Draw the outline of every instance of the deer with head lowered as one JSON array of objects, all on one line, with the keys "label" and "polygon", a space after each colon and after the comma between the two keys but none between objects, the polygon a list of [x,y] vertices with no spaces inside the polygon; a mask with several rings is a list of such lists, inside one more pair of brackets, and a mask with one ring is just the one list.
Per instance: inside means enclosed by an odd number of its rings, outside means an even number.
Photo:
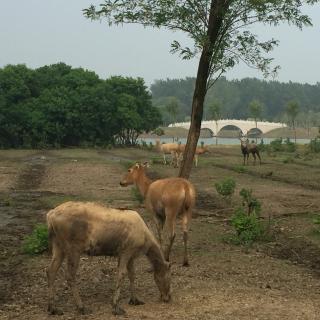
[{"label": "deer with head lowered", "polygon": [[163,157],[163,163],[166,164],[167,164],[166,155],[169,154],[171,155],[171,165],[177,166],[178,159],[179,145],[176,143],[166,143],[160,144],[160,140],[156,140],[156,150],[161,153],[162,153]]},{"label": "deer with head lowered", "polygon": [[63,314],[60,310],[56,309],[54,302],[54,284],[57,273],[64,259],[68,259],[66,271],[68,284],[71,289],[78,311],[84,313],[84,307],[76,285],[76,274],[79,264],[81,254],[85,253],[92,256],[118,256],[118,272],[115,291],[112,302],[112,313],[120,316],[126,312],[119,306],[121,284],[127,273],[129,278],[131,295],[129,304],[135,305],[144,304],[136,296],[134,284],[135,273],[134,268],[134,261],[140,254],[145,254],[153,266],[154,278],[161,294],[161,298],[164,302],[168,302],[171,296],[170,289],[170,272],[169,263],[165,260],[159,244],[138,213],[134,211],[108,208],[95,203],[74,202],[70,201],[60,205],[47,213],[48,232],[52,251],[52,259],[47,271],[49,293],[48,312],[52,314]]},{"label": "deer with head lowered", "polygon": [[254,160],[254,164],[256,164],[256,155],[259,159],[260,164],[261,166],[261,158],[259,153],[258,146],[253,142],[251,143],[250,144],[248,139],[245,140],[241,138],[239,138],[241,145],[241,149],[243,156],[243,164],[245,165],[247,161],[247,165],[250,153],[253,155]]},{"label": "deer with head lowered", "polygon": [[[194,207],[196,194],[194,186],[188,180],[181,178],[168,178],[151,181],[147,176],[145,172],[145,168],[148,164],[137,163],[130,168],[127,173],[120,182],[120,186],[136,185],[145,200],[145,205],[147,210],[152,213],[156,226],[160,243],[163,249],[165,258],[168,262],[175,235],[176,218],[180,215],[183,233],[184,247],[184,251],[183,266],[189,266],[187,248],[188,234],[188,230],[192,215],[192,210]],[[165,239],[162,239],[163,235]]]}]

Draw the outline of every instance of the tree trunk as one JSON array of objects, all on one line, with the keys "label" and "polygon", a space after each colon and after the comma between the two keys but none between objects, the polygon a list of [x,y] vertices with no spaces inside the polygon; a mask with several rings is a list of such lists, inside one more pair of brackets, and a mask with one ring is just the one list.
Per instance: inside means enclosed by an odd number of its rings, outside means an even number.
[{"label": "tree trunk", "polygon": [[218,35],[223,23],[223,19],[228,8],[230,0],[211,0],[210,14],[207,35],[208,39],[203,48],[199,63],[195,87],[192,104],[192,108],[191,121],[187,141],[179,174],[180,177],[189,178],[192,167],[194,155],[200,134],[201,124],[203,113],[203,106],[207,88],[207,82],[209,75],[210,63],[213,53],[213,49],[218,37]]}]

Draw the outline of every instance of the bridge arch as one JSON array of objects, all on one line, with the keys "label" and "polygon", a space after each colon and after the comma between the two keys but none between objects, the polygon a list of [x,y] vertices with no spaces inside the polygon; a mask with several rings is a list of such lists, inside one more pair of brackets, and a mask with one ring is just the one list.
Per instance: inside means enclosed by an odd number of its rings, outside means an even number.
[{"label": "bridge arch", "polygon": [[258,128],[254,128],[256,127],[252,128],[247,131],[247,135],[250,136],[261,136],[259,135],[263,134],[262,130]]},{"label": "bridge arch", "polygon": [[238,131],[242,135],[244,134],[242,130],[239,126],[232,124],[227,124],[225,125],[220,128],[219,129],[217,133],[217,135],[218,137],[220,132],[221,134],[221,131]]},{"label": "bridge arch", "polygon": [[202,135],[212,137],[214,136],[214,132],[211,128],[205,127],[201,127],[200,135]]}]

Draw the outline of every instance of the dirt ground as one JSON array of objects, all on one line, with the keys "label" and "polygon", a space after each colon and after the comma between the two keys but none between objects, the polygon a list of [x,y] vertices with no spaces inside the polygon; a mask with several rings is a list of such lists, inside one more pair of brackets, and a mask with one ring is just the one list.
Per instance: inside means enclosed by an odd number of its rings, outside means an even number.
[{"label": "dirt ground", "polygon": [[[200,158],[198,168],[194,168],[190,179],[196,186],[198,197],[190,232],[190,268],[182,268],[182,237],[178,226],[172,256],[172,278],[173,300],[169,305],[159,302],[159,293],[154,283],[152,273],[147,272],[149,265],[144,256],[137,261],[137,294],[147,304],[135,307],[127,305],[129,297],[128,280],[124,284],[122,292],[122,306],[127,310],[127,319],[208,319],[240,320],[249,319],[320,319],[320,236],[316,233],[313,218],[320,213],[320,163],[317,157],[306,155],[302,149],[294,155],[282,154],[262,154],[263,162],[261,166],[250,165],[240,172],[242,160],[239,147],[212,147],[212,152]],[[47,292],[45,269],[51,258],[47,253],[32,257],[23,254],[21,248],[24,237],[29,234],[36,223],[45,222],[45,215],[48,210],[67,200],[97,201],[112,207],[128,207],[138,211],[153,230],[151,215],[133,198],[130,188],[121,188],[119,182],[129,162],[149,160],[155,162],[148,171],[153,178],[177,175],[177,169],[158,163],[160,156],[153,152],[131,148],[109,150],[77,149],[34,151],[0,151],[0,319],[40,319],[113,319],[110,304],[114,288],[117,261],[113,258],[95,258],[82,256],[78,277],[80,292],[84,302],[92,310],[90,315],[81,316],[76,313],[71,295],[66,284],[62,267],[57,280],[57,305],[65,311],[63,316],[48,316],[46,312]],[[233,233],[229,221],[231,214],[240,203],[239,190],[244,187],[254,189],[254,194],[262,203],[263,219],[271,221],[271,241],[258,243],[251,248],[237,246],[225,241],[226,235]],[[231,202],[227,203],[218,196],[213,184],[225,177],[233,177],[237,184],[237,190]]]}]

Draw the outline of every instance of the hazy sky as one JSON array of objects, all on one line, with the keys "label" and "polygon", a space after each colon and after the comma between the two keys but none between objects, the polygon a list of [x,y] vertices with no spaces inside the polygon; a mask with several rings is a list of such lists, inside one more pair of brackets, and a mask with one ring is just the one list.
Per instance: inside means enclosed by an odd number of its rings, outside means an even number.
[{"label": "hazy sky", "polygon": [[[166,30],[144,29],[139,26],[108,27],[105,21],[99,22],[92,22],[83,17],[81,10],[88,7],[91,3],[98,4],[104,0],[0,0],[0,67],[9,64],[25,63],[28,67],[36,68],[46,64],[51,64],[62,61],[70,65],[95,71],[100,77],[104,78],[115,75],[142,77],[149,86],[155,79],[195,77],[198,60],[184,61],[177,56],[170,53],[170,42],[175,39],[184,42],[189,41],[183,34],[170,32]],[[276,28],[255,28],[256,33],[261,35],[264,40],[274,37],[280,40],[280,46],[271,54],[275,59],[275,63],[282,67],[276,80],[313,83],[320,82],[320,5],[310,8],[306,8],[305,12],[312,17],[314,25],[301,31],[294,27],[283,26]],[[258,72],[243,65],[237,67],[227,74],[228,79],[251,77],[262,78]]]}]

